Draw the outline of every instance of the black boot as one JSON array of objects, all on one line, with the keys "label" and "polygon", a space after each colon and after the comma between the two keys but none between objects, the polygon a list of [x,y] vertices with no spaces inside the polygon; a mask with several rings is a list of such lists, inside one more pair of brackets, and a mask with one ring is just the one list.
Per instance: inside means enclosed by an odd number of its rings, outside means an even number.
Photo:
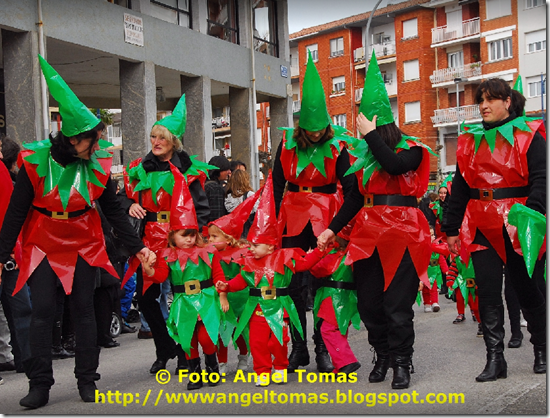
[{"label": "black boot", "polygon": [[216,353],[213,354],[205,355],[205,368],[208,375],[208,386],[216,386],[220,383],[221,377],[219,373],[219,366]]},{"label": "black boot", "polygon": [[318,329],[314,331],[313,340],[315,344],[316,361],[317,365],[317,370],[322,373],[329,373],[333,371],[334,367],[327,349],[322,337],[320,330],[319,331],[322,321],[321,319],[318,324]]},{"label": "black boot", "polygon": [[411,356],[392,355],[391,360],[392,366],[394,371],[392,383],[392,389],[405,389],[409,387],[411,370],[412,365]]},{"label": "black boot", "polygon": [[375,358],[373,358],[374,367],[369,376],[369,382],[376,383],[384,381],[388,370],[390,365],[390,357],[389,353],[380,353],[375,351]]},{"label": "black boot", "polygon": [[309,353],[308,351],[306,342],[302,340],[303,341],[294,341],[292,345],[292,349],[291,353],[289,357],[289,364],[286,370],[291,373],[294,373],[297,368],[301,366],[305,366],[309,365],[310,361]]},{"label": "black boot", "polygon": [[533,370],[536,374],[546,374],[546,344],[539,345],[534,345],[534,352],[535,358]]},{"label": "black boot", "polygon": [[507,378],[507,364],[504,358],[504,305],[493,305],[483,306],[481,303],[479,308],[483,330],[483,337],[485,342],[487,353],[487,363],[482,373],[476,377],[476,381],[481,382],[495,381],[499,378]]},{"label": "black boot", "polygon": [[41,407],[47,404],[49,400],[49,392],[51,387],[54,383],[52,364],[52,358],[43,356],[45,357],[34,357],[24,361],[24,368],[29,379],[29,392],[25,397],[20,400],[20,405],[27,408],[34,409]]},{"label": "black boot", "polygon": [[528,324],[527,328],[531,336],[530,341],[534,347],[535,360],[533,369],[535,373],[539,374],[546,373],[546,303],[534,309],[527,309],[523,308],[524,317]]},{"label": "black boot", "polygon": [[98,347],[82,349],[77,347],[75,353],[75,367],[74,371],[80,396],[84,402],[95,402],[95,395],[97,388],[95,382],[100,379],[100,374],[97,373],[97,369],[99,365],[99,356],[100,350]]},{"label": "black boot", "polygon": [[177,366],[175,370],[175,375],[178,376],[180,370],[189,370],[189,366],[188,361],[184,355],[180,356],[179,354],[177,361]]},{"label": "black boot", "polygon": [[202,377],[201,375],[202,369],[201,371],[200,357],[195,358],[187,360],[189,368],[189,374],[194,373],[198,373],[199,376],[194,376],[193,379],[198,381],[194,382],[190,379],[187,385],[187,390],[194,390],[199,389],[203,387]]}]

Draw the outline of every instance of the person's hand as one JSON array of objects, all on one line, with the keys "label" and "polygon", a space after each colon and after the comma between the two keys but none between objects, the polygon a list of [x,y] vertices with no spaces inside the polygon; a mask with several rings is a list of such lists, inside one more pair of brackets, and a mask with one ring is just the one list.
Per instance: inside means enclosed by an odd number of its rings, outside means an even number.
[{"label": "person's hand", "polygon": [[2,283],[2,278],[1,278],[3,267],[4,269],[4,264],[2,263],[0,263],[0,286]]},{"label": "person's hand", "polygon": [[333,231],[329,229],[327,229],[321,233],[318,237],[317,244],[318,249],[322,251],[325,251],[328,245],[334,241],[336,236],[335,235]]},{"label": "person's hand", "polygon": [[376,129],[376,125],[377,115],[373,116],[372,122],[371,120],[370,122],[364,114],[360,113],[359,114],[356,119],[356,122],[357,128],[363,137],[372,131]]},{"label": "person's hand", "polygon": [[227,313],[229,309],[229,303],[227,299],[227,295],[225,292],[221,292],[223,293],[220,293],[220,302],[221,308],[224,313]]},{"label": "person's hand", "polygon": [[137,254],[136,252],[136,256],[139,260],[139,261],[143,263],[143,261],[148,259],[151,251],[147,247],[143,247]]},{"label": "person's hand", "polygon": [[129,211],[129,215],[135,218],[143,219],[146,215],[147,211],[137,203],[134,203],[130,206]]},{"label": "person's hand", "polygon": [[451,253],[456,255],[457,257],[459,254],[459,237],[457,236],[447,236],[447,242],[449,250]]},{"label": "person's hand", "polygon": [[228,288],[229,287],[227,283],[222,281],[218,281],[215,286],[217,291],[220,292],[227,292]]},{"label": "person's hand", "polygon": [[422,291],[424,287],[424,284],[421,280],[419,283],[418,290],[419,292]]}]

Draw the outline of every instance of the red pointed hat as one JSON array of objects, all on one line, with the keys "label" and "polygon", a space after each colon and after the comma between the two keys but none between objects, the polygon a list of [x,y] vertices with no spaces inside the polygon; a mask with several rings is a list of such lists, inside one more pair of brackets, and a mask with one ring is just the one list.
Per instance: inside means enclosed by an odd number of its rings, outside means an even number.
[{"label": "red pointed hat", "polygon": [[172,196],[170,218],[170,222],[171,230],[190,229],[199,229],[193,200],[186,182],[181,172],[170,162],[170,168],[175,180]]},{"label": "red pointed hat", "polygon": [[278,245],[279,241],[275,205],[273,193],[272,175],[271,171],[265,183],[263,192],[261,196],[259,205],[252,225],[249,231],[247,238],[251,243],[258,244]]},{"label": "red pointed hat", "polygon": [[209,225],[215,225],[226,234],[238,240],[242,235],[244,226],[250,215],[256,202],[259,198],[263,188],[261,188],[252,196],[248,197],[245,201],[240,204],[230,213],[209,223]]}]

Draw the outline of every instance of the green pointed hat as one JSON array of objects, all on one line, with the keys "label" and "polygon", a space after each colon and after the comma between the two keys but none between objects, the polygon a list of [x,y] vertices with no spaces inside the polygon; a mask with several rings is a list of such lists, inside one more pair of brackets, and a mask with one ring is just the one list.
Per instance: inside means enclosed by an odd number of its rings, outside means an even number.
[{"label": "green pointed hat", "polygon": [[323,86],[321,79],[313,61],[310,51],[308,49],[308,60],[302,88],[302,99],[299,122],[300,127],[308,131],[319,131],[326,128],[331,123],[331,119],[328,113]]},{"label": "green pointed hat", "polygon": [[67,137],[71,137],[90,130],[94,128],[101,122],[77,97],[53,67],[40,55],[38,55],[40,64],[50,92],[54,99],[58,102],[59,108],[59,112],[62,118],[62,133]]},{"label": "green pointed hat", "polygon": [[[523,91],[522,80],[521,75],[518,74],[518,76],[515,83],[513,87],[513,90],[515,90],[522,94],[522,95],[524,94]],[[525,108],[523,111],[523,116],[525,116],[526,115]]]},{"label": "green pointed hat", "polygon": [[394,118],[383,78],[378,65],[374,50],[373,51],[366,77],[359,110],[359,113],[363,113],[370,121],[377,114],[377,126],[385,125],[394,122]]},{"label": "green pointed hat", "polygon": [[167,116],[159,121],[156,122],[153,126],[157,125],[161,125],[166,127],[171,133],[179,139],[183,136],[186,128],[187,112],[185,98],[185,93],[179,100],[171,115]]}]

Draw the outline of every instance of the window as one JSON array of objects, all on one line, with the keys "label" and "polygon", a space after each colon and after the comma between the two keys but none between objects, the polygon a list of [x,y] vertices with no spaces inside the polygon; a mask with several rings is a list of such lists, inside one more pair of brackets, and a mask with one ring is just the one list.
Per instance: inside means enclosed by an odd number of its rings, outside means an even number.
[{"label": "window", "polygon": [[373,44],[383,44],[391,42],[391,36],[387,35],[386,36],[384,32],[382,32],[373,35]]},{"label": "window", "polygon": [[189,0],[150,0],[151,4],[154,6],[151,11],[151,15],[160,19],[186,27],[191,27]]},{"label": "window", "polygon": [[545,4],[544,0],[526,0],[526,9],[537,7],[541,6]]},{"label": "window", "polygon": [[527,45],[527,52],[531,53],[532,52],[537,52],[546,50],[546,37],[545,30],[541,30],[533,32],[526,33],[525,37]]},{"label": "window", "polygon": [[464,66],[463,61],[463,51],[459,51],[457,52],[448,53],[448,68],[456,68]]},{"label": "window", "polygon": [[385,84],[390,84],[391,86],[393,79],[393,74],[391,73],[388,74],[386,71],[381,71],[381,74],[383,78]]},{"label": "window", "polygon": [[512,38],[505,38],[488,43],[489,55],[489,61],[493,61],[505,59],[512,58]]},{"label": "window", "polygon": [[405,103],[405,123],[413,122],[417,122],[421,121],[420,110],[420,101],[415,101],[417,102],[413,102]]},{"label": "window", "polygon": [[253,2],[254,32],[254,50],[273,56],[278,57],[278,43],[277,32],[276,9],[275,10],[276,2],[272,0],[262,0]]},{"label": "window", "polygon": [[511,15],[511,0],[486,0],[486,18],[487,20],[509,15]]},{"label": "window", "polygon": [[345,91],[345,76],[340,76],[332,79],[332,87],[333,85],[332,92],[333,94],[343,92]]},{"label": "window", "polygon": [[539,77],[533,77],[526,80],[528,85],[528,97],[530,98],[535,97],[539,97],[545,92],[546,86],[546,78],[543,86],[540,75]]},{"label": "window", "polygon": [[208,16],[207,20],[208,26],[208,35],[216,37],[237,44],[239,43],[237,21],[237,7],[236,0],[208,0],[207,4]]},{"label": "window", "polygon": [[334,124],[340,126],[344,128],[346,128],[346,114],[342,114],[338,115],[335,115],[333,118]]},{"label": "window", "polygon": [[339,38],[333,39],[330,40],[330,55],[331,57],[335,56],[339,56],[344,54],[344,48],[343,37]]},{"label": "window", "polygon": [[318,45],[316,44],[311,44],[313,45],[306,46],[306,63],[304,64],[307,64],[308,55],[307,53],[308,49],[311,53],[313,61],[316,62],[318,61]]},{"label": "window", "polygon": [[415,80],[416,80],[420,78],[419,73],[419,60],[417,59],[415,60],[406,61],[402,64],[404,65],[404,81]]},{"label": "window", "polygon": [[417,22],[417,18],[416,18],[404,21],[403,22],[403,39],[413,38],[418,36]]}]

